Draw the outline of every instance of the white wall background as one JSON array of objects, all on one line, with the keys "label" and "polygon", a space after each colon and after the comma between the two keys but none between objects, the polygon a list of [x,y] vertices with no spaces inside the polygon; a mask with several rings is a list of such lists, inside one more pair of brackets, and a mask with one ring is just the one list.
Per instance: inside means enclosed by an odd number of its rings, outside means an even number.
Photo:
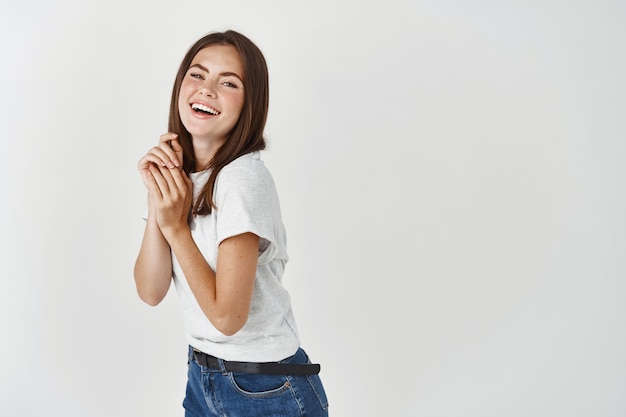
[{"label": "white wall background", "polygon": [[178,303],[173,293],[156,309],[142,304],[136,296],[131,272],[142,234],[145,192],[135,168],[136,162],[165,129],[171,84],[183,53],[200,35],[232,27],[250,36],[266,54],[271,76],[270,151],[264,154],[279,187],[292,258],[285,279],[292,293],[305,349],[321,364],[333,416],[524,417],[626,416],[626,167],[626,4],[619,0],[490,1],[486,0],[344,1],[91,1],[67,0],[18,2],[3,0],[0,7],[1,228],[0,275],[0,414],[4,416],[182,416],[186,349]]}]

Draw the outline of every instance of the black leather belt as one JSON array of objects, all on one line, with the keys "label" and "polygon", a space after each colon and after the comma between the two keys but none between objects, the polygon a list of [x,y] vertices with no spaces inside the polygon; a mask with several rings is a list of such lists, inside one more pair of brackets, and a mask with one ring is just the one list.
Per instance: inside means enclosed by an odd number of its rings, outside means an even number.
[{"label": "black leather belt", "polygon": [[[227,372],[234,372],[256,374],[287,375],[307,375],[318,374],[321,368],[319,364],[291,364],[275,362],[262,363],[248,362],[227,361],[223,360],[224,367]],[[194,349],[193,353],[196,361],[200,365],[212,369],[221,369],[218,358],[196,350]]]}]

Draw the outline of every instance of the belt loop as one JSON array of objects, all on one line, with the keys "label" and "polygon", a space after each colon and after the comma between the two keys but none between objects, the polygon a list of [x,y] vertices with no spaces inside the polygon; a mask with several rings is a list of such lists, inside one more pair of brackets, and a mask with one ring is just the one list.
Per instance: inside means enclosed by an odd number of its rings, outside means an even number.
[{"label": "belt loop", "polygon": [[196,354],[196,350],[190,346],[189,353],[189,363],[194,362],[199,366],[200,364],[197,358]]},{"label": "belt loop", "polygon": [[217,358],[220,369],[222,373],[222,375],[227,375],[228,373],[228,372],[225,365],[224,360],[220,358]]}]

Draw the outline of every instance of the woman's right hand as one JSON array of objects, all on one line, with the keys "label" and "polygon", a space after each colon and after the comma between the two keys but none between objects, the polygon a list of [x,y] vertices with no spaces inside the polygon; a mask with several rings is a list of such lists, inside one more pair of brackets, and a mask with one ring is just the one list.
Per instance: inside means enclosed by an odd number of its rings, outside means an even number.
[{"label": "woman's right hand", "polygon": [[141,158],[138,164],[138,168],[141,174],[144,185],[149,189],[150,179],[149,169],[152,164],[158,167],[167,167],[171,169],[182,169],[183,161],[183,151],[178,140],[178,135],[174,133],[169,132],[160,136],[159,144],[148,151],[146,155]]}]

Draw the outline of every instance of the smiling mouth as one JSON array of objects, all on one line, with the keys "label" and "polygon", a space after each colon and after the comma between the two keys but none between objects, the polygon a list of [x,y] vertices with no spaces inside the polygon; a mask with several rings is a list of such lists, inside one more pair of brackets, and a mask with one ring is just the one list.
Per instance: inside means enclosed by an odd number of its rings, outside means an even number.
[{"label": "smiling mouth", "polygon": [[215,115],[219,115],[221,113],[220,112],[212,108],[202,104],[197,103],[193,103],[191,107],[195,112],[203,114]]}]

